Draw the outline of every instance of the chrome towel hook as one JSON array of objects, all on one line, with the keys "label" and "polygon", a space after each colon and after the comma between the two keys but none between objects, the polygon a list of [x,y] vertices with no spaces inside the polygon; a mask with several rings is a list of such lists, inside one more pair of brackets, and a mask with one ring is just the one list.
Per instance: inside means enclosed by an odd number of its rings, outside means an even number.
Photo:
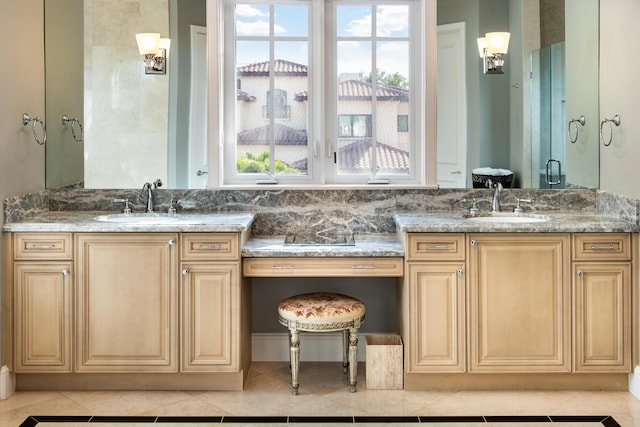
[{"label": "chrome towel hook", "polygon": [[[34,138],[37,144],[42,145],[46,143],[47,136],[46,132],[46,128],[44,122],[40,117],[32,118],[26,113],[24,113],[22,119],[22,123],[25,127],[32,121],[32,130]],[[39,138],[36,128],[37,123],[41,124],[42,130],[42,139]]]},{"label": "chrome towel hook", "polygon": [[[605,147],[611,145],[613,137],[613,128],[611,123],[615,124],[616,127],[620,126],[621,122],[620,116],[617,114],[611,119],[603,119],[600,124],[600,137]],[[603,134],[603,127],[607,122],[609,125],[609,138],[607,143],[605,140]]]},{"label": "chrome towel hook", "polygon": [[[578,124],[584,126],[586,122],[584,115],[582,115],[577,119],[571,119],[568,123],[568,133],[569,139],[571,143],[576,143],[578,139],[579,133],[579,129]],[[572,124],[575,131],[575,136],[573,135],[572,134]]]},{"label": "chrome towel hook", "polygon": [[[66,114],[62,116],[62,125],[65,126],[71,121],[71,130],[73,138],[76,143],[82,143],[84,135],[83,130],[83,126],[79,119],[75,118],[69,118]],[[76,130],[76,124],[79,129],[79,136],[77,135]]]}]

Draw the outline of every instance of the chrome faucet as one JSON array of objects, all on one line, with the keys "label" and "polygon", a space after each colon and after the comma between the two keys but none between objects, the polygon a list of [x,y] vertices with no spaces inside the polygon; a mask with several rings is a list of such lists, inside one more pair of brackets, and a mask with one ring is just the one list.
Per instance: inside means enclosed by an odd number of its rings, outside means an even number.
[{"label": "chrome faucet", "polygon": [[491,179],[487,179],[486,183],[486,187],[494,189],[491,212],[500,212],[500,201],[499,194],[503,189],[503,185],[499,182],[494,183]]},{"label": "chrome faucet", "polygon": [[143,191],[147,191],[147,203],[146,212],[150,213],[154,211],[154,203],[153,194],[152,190],[158,188],[162,186],[162,180],[158,179],[152,183],[146,183],[142,186]]}]

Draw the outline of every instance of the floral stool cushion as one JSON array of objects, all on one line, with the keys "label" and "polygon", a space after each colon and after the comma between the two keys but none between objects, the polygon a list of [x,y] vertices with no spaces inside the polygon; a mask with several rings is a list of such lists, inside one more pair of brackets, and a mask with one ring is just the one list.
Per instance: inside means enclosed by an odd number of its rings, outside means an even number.
[{"label": "floral stool cushion", "polygon": [[281,301],[278,307],[278,320],[282,325],[308,331],[331,331],[342,330],[354,326],[359,327],[365,316],[365,307],[363,303],[355,298],[341,294],[321,292],[293,296]]}]

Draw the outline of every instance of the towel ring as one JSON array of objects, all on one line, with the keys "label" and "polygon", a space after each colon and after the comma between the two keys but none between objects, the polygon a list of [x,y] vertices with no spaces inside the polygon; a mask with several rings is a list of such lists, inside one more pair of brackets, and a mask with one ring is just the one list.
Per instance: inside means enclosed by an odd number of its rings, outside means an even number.
[{"label": "towel ring", "polygon": [[[66,114],[62,116],[62,125],[65,126],[70,122],[71,124],[71,130],[73,138],[76,143],[82,143],[84,135],[82,123],[76,118],[69,118]],[[75,125],[79,126],[78,127],[80,132],[79,138],[76,133],[76,129]]]},{"label": "towel ring", "polygon": [[[616,127],[620,126],[621,122],[620,116],[617,114],[611,119],[603,119],[600,124],[600,137],[605,147],[611,145],[613,137],[613,127],[611,123],[615,124]],[[607,122],[609,125],[609,138],[607,143],[605,140],[603,134],[603,127]]]},{"label": "towel ring", "polygon": [[[32,130],[33,136],[35,140],[38,145],[44,145],[46,142],[47,136],[46,132],[46,128],[44,122],[40,117],[32,118],[26,113],[24,113],[22,119],[22,123],[25,127],[32,121]],[[41,124],[42,130],[42,139],[39,138],[36,128],[37,123]]]},{"label": "towel ring", "polygon": [[[586,122],[584,115],[581,115],[580,118],[576,119],[571,119],[568,123],[568,133],[569,139],[571,143],[576,143],[578,139],[579,133],[579,129],[578,124],[584,126]],[[575,131],[575,138],[572,134],[572,124]]]}]

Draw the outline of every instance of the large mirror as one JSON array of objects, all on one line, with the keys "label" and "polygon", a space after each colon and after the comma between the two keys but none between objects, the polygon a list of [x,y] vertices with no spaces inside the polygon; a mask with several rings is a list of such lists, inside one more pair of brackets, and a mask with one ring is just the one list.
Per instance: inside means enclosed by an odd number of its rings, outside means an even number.
[{"label": "large mirror", "polygon": [[[206,0],[44,0],[46,49],[46,113],[49,135],[46,158],[46,184],[49,189],[84,181],[86,188],[134,188],[160,177],[169,188],[203,188],[207,181],[205,164],[197,165],[205,141],[206,117],[205,92],[206,72]],[[598,187],[598,0],[438,0],[438,106],[438,153],[439,183],[444,187],[472,187],[472,170],[481,167],[503,168],[514,171],[513,186],[541,188]],[[136,48],[135,33],[154,31],[172,39],[166,75],[144,74],[143,59]],[[484,75],[475,39],[488,31],[510,31],[510,44],[503,75]],[[79,121],[62,122],[63,115]],[[584,126],[578,119],[585,116]]]}]

